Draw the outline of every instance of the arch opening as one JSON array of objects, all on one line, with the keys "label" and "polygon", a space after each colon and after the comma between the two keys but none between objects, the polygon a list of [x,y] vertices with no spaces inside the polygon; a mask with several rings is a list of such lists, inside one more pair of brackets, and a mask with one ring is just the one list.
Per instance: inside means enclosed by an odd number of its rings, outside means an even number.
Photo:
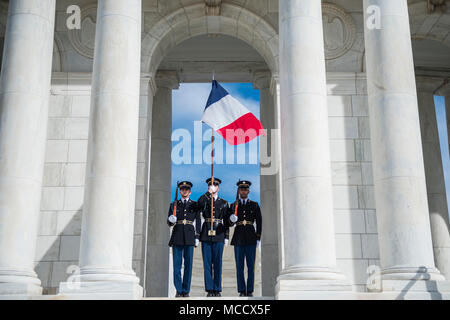
[{"label": "arch opening", "polygon": [[[233,5],[222,4],[221,16],[205,16],[204,5],[195,5],[181,9],[164,18],[146,33],[142,42],[141,64],[142,72],[156,75],[158,70],[177,75],[179,83],[193,83],[210,82],[214,71],[216,80],[231,83],[254,83],[255,72],[266,72],[270,83],[270,76],[278,73],[278,36],[275,30],[260,17],[242,8]],[[229,254],[227,264],[230,270],[224,270],[224,275],[228,273],[227,277],[223,279],[223,287],[237,295],[234,261],[232,253],[234,247],[228,247]],[[193,273],[193,284],[199,281],[203,283],[203,277],[201,259],[201,252],[197,249],[197,255]],[[255,296],[262,295],[261,280],[264,271],[262,266],[256,268],[255,279]],[[169,254],[169,267],[168,296],[174,295],[171,277],[172,270],[170,266],[172,259]],[[196,295],[203,296],[198,290],[202,288],[197,285],[197,291],[192,291],[192,296]],[[155,265],[152,269],[145,266],[148,275],[153,270],[158,270]],[[154,96],[153,105],[156,100],[161,101],[159,96]],[[164,197],[173,200],[170,193]],[[227,201],[234,201],[234,198],[226,197]],[[257,256],[261,259],[263,248]],[[150,233],[152,221],[148,222]],[[166,147],[160,147],[158,141],[158,148],[165,150]],[[153,291],[146,288],[147,293]],[[230,179],[229,184],[235,185]],[[154,165],[151,160],[150,166]],[[150,286],[154,284],[147,282]],[[154,150],[152,145],[152,155]],[[196,186],[201,189],[201,185]],[[149,238],[154,237],[150,234]]]}]

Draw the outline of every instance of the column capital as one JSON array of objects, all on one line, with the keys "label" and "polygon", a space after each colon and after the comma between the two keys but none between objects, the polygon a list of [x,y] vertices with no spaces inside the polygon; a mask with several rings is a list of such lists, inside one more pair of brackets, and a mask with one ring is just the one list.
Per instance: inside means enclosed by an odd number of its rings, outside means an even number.
[{"label": "column capital", "polygon": [[435,94],[437,95],[444,96],[450,96],[450,78],[445,78],[447,79],[443,79],[443,80],[440,87],[436,90]]},{"label": "column capital", "polygon": [[260,71],[255,71],[252,76],[252,81],[254,89],[265,89],[270,88],[271,78],[271,72],[268,70],[258,70]]},{"label": "column capital", "polygon": [[277,90],[277,84],[279,84],[280,79],[278,74],[272,74],[270,85],[270,91],[273,96],[275,94],[275,90]]},{"label": "column capital", "polygon": [[177,72],[175,71],[174,71],[167,70],[157,71],[155,79],[156,87],[159,88],[178,89],[179,87],[180,80]]},{"label": "column capital", "polygon": [[154,96],[156,92],[157,88],[154,75],[150,73],[141,73],[140,84],[140,95],[150,95]]},{"label": "column capital", "polygon": [[[418,92],[425,92],[435,94],[442,94],[441,91],[447,91],[447,94],[450,93],[450,89],[450,85],[445,86],[445,81],[446,79],[441,77],[423,76],[416,76],[416,87]],[[446,87],[449,87],[449,88],[446,89]]]}]

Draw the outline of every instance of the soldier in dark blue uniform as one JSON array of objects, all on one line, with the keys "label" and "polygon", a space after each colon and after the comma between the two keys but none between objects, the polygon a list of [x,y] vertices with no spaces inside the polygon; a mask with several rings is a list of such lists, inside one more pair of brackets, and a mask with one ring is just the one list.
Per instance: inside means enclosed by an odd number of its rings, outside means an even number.
[{"label": "soldier in dark blue uniform", "polygon": [[[218,178],[214,178],[214,185],[212,185],[212,179],[210,178],[205,181],[208,183],[208,191],[198,199],[198,205],[204,219],[201,232],[200,239],[202,243],[202,251],[204,270],[204,274],[205,290],[208,292],[207,297],[217,296],[221,296],[222,286],[222,259],[224,244],[228,246],[229,230],[229,205],[227,201],[218,197],[219,185],[222,181]],[[211,194],[213,197],[213,221],[211,229]]]},{"label": "soldier in dark blue uniform", "polygon": [[[230,226],[236,225],[231,243],[234,247],[238,291],[241,296],[253,296],[254,286],[254,273],[256,250],[260,243],[262,227],[262,219],[260,207],[257,202],[249,200],[248,195],[250,191],[249,188],[252,182],[244,180],[237,182],[240,198],[238,203],[237,214],[234,215],[235,205],[231,205]],[[246,284],[244,274],[244,260],[246,260],[248,275]]]},{"label": "soldier in dark blue uniform", "polygon": [[[167,222],[169,226],[173,226],[172,234],[169,243],[172,248],[173,254],[173,278],[175,287],[177,292],[175,297],[189,297],[192,272],[193,256],[193,248],[198,246],[199,241],[201,222],[200,213],[198,209],[197,203],[189,198],[191,193],[192,183],[188,181],[182,181],[177,185],[180,189],[181,199],[177,201],[176,212],[174,216],[174,202],[170,205]],[[184,258],[184,271],[183,280],[181,277],[181,266]]]}]

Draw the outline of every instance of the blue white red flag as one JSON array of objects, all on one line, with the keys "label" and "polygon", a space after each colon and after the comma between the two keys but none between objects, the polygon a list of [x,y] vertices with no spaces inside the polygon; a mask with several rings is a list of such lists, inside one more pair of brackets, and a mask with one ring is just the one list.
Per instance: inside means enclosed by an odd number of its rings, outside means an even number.
[{"label": "blue white red flag", "polygon": [[210,94],[203,114],[202,121],[210,126],[214,130],[220,134],[229,144],[236,145],[246,143],[252,140],[261,134],[265,135],[264,129],[260,121],[245,107],[236,99],[229,94],[216,80],[212,80],[212,89]]}]

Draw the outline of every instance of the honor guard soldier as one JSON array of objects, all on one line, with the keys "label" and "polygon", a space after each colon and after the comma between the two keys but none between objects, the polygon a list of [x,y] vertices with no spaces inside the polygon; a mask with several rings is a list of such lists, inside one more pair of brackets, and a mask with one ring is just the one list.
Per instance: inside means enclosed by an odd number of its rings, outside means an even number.
[{"label": "honor guard soldier", "polygon": [[[250,191],[249,188],[252,182],[244,180],[237,182],[239,196],[236,209],[236,203],[231,207],[230,226],[235,226],[234,234],[231,243],[234,247],[238,291],[241,296],[253,296],[254,286],[254,274],[256,250],[260,243],[262,227],[262,220],[261,211],[258,203],[254,201],[249,200],[248,195]],[[244,260],[246,261],[248,274],[246,284],[244,276]]]},{"label": "honor guard soldier", "polygon": [[[168,225],[173,227],[172,234],[168,245],[172,247],[173,255],[173,280],[177,292],[175,297],[189,297],[192,273],[193,255],[193,248],[198,246],[199,242],[201,222],[200,213],[198,209],[197,203],[189,198],[193,184],[188,181],[181,181],[176,187],[180,189],[181,199],[177,201],[177,193],[174,201],[169,208],[168,219]],[[182,279],[181,275],[182,261],[184,257],[184,274]]]},{"label": "honor guard soldier", "polygon": [[[207,297],[221,296],[222,286],[222,258],[224,245],[228,246],[229,230],[229,205],[227,201],[218,197],[219,185],[222,181],[218,178],[214,178],[214,184],[210,178],[205,181],[208,185],[208,191],[198,199],[198,205],[204,219],[201,231],[200,238],[202,245],[202,252],[204,271],[205,290],[208,292]],[[211,195],[213,199],[213,209],[211,214]]]}]

